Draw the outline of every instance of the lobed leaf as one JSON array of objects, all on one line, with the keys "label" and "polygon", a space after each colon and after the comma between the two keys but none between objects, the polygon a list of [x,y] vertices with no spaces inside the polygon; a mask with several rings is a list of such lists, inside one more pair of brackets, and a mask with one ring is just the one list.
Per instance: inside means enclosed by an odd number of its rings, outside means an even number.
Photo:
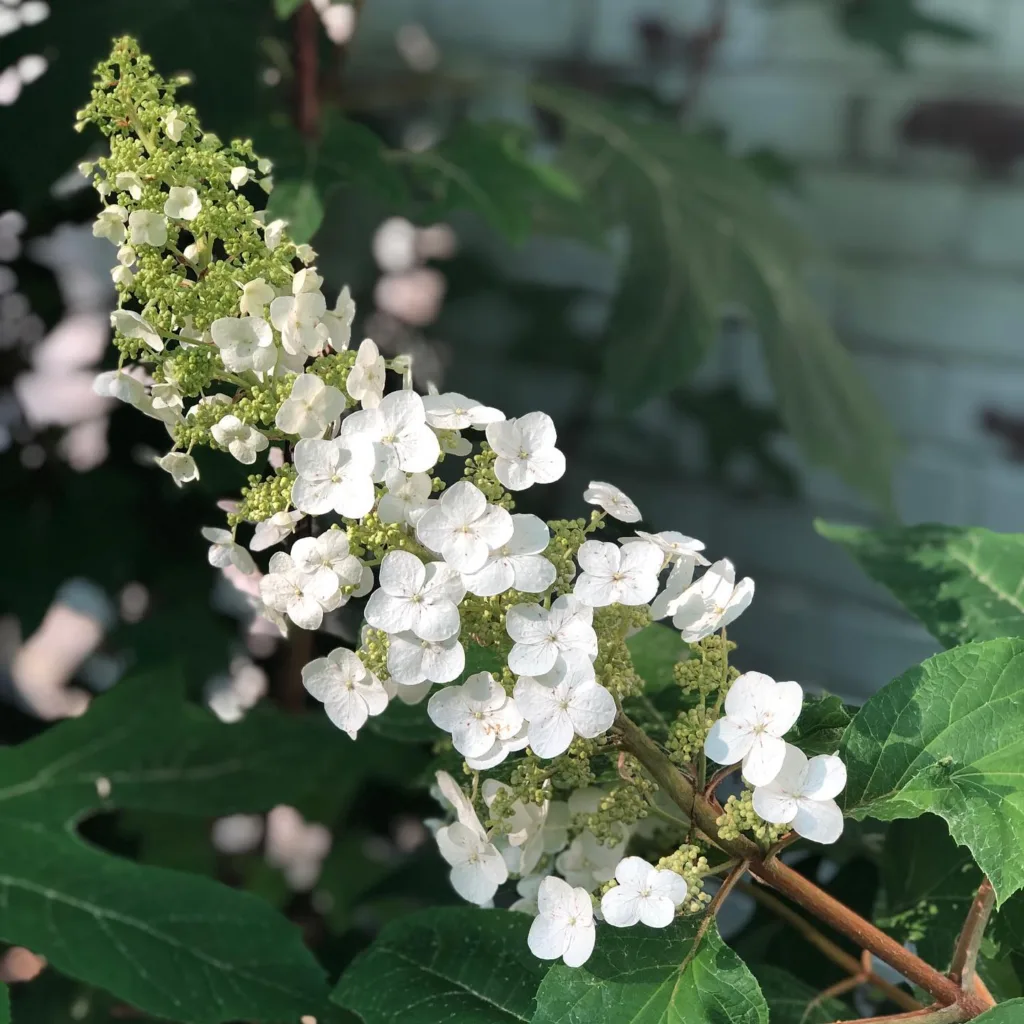
[{"label": "lobed leaf", "polygon": [[508,1024],[532,1020],[535,991],[548,967],[530,954],[526,939],[532,919],[516,912],[461,907],[436,909],[409,915],[387,926],[369,949],[358,956],[343,974],[332,996],[333,1002],[358,1014],[365,1024],[435,1024],[446,1019],[464,1024]]},{"label": "lobed leaf", "polygon": [[838,696],[826,694],[805,699],[798,721],[785,738],[810,756],[835,753],[852,718],[851,712]]},{"label": "lobed leaf", "polygon": [[844,796],[846,813],[858,818],[873,817],[882,820],[917,817],[930,812],[944,818],[956,843],[968,847],[981,870],[991,879],[999,905],[1024,886],[1024,861],[1019,854],[1024,842],[1024,639],[993,639],[940,653],[891,682],[865,704],[848,727],[841,750],[850,776]]},{"label": "lobed leaf", "polygon": [[1003,1003],[985,1012],[975,1019],[975,1024],[1019,1024],[1024,1017],[1024,999],[1014,999]]},{"label": "lobed leaf", "polygon": [[599,931],[595,952],[583,967],[574,969],[556,963],[546,975],[537,992],[537,1010],[531,1024],[591,1024],[608,1021],[617,1024],[751,1024],[768,1024],[768,1006],[754,977],[738,955],[724,944],[713,925],[704,937],[696,955],[680,970],[694,946],[699,918],[682,918],[666,929],[616,929],[603,926]]},{"label": "lobed leaf", "polygon": [[769,1008],[771,1024],[832,1024],[839,1021],[853,1019],[853,1011],[839,999],[828,997],[822,998],[818,991],[783,969],[768,965],[760,965],[754,968],[756,978]]},{"label": "lobed leaf", "polygon": [[982,528],[930,524],[874,530],[861,527],[818,522],[814,525],[822,536],[842,545],[869,575],[884,586],[946,647],[999,637],[1024,635],[1024,534],[997,534]]}]

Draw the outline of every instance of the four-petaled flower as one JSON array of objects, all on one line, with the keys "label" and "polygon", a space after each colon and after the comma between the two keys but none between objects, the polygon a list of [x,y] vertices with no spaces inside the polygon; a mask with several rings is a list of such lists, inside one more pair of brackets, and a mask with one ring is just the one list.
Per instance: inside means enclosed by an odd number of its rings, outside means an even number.
[{"label": "four-petaled flower", "polygon": [[588,487],[584,492],[583,497],[587,503],[598,506],[614,518],[620,521],[630,523],[639,522],[642,518],[642,514],[634,502],[619,488],[609,483],[597,481],[591,481]]},{"label": "four-petaled flower", "polygon": [[239,301],[240,310],[243,316],[261,316],[267,306],[276,296],[275,290],[261,277],[249,281],[242,285],[242,295]]},{"label": "four-petaled flower", "polygon": [[514,531],[512,518],[508,511],[498,506],[490,505],[482,491],[469,481],[463,479],[448,488],[437,503],[433,505],[418,518],[416,525],[416,535],[419,541],[431,550],[440,554],[449,566],[461,573],[473,573],[483,568],[491,552],[510,540]]},{"label": "four-petaled flower", "polygon": [[230,413],[211,427],[211,434],[216,442],[227,449],[233,457],[243,464],[250,465],[255,462],[257,454],[265,450],[269,443],[265,435],[251,426],[243,422]]},{"label": "four-petaled flower", "polygon": [[186,483],[199,479],[199,471],[194,459],[186,453],[173,451],[155,460],[156,464],[170,474],[175,484],[179,487]]},{"label": "four-petaled flower", "polygon": [[284,432],[306,438],[312,438],[323,434],[328,424],[338,418],[345,409],[345,398],[338,389],[324,383],[322,379],[314,374],[304,373],[295,378],[289,398],[282,404],[276,415],[275,422],[278,428]]},{"label": "four-petaled flower", "polygon": [[92,232],[95,237],[106,238],[114,244],[119,246],[123,244],[127,236],[125,225],[128,214],[123,206],[115,204],[104,208],[94,221]]},{"label": "four-petaled flower", "polygon": [[755,588],[754,581],[749,577],[743,578],[739,583],[735,583],[735,570],[730,560],[724,559],[714,563],[698,581],[687,588],[674,599],[673,625],[680,630],[684,641],[693,643],[729,625],[751,604]]},{"label": "four-petaled flower", "polygon": [[387,658],[388,673],[395,682],[404,686],[418,685],[424,682],[447,683],[457,679],[463,672],[465,665],[465,652],[456,635],[441,641],[424,641],[409,632],[390,635]]},{"label": "four-petaled flower", "polygon": [[485,406],[478,402],[456,392],[424,396],[423,400],[427,422],[433,429],[447,431],[458,431],[472,427],[479,429],[485,428],[488,424],[504,420],[504,413],[495,408]]},{"label": "four-petaled flower", "polygon": [[203,207],[197,191],[193,186],[171,186],[163,208],[165,215],[171,219],[187,221],[192,221],[197,217]]},{"label": "four-petaled flower", "polygon": [[433,723],[451,735],[455,749],[464,756],[477,757],[485,755],[502,739],[508,739],[517,734],[523,723],[523,717],[502,686],[487,671],[471,675],[463,685],[445,687],[430,698],[427,707],[428,715]]},{"label": "four-petaled flower", "polygon": [[377,515],[382,523],[407,523],[414,524],[419,515],[427,508],[432,490],[431,477],[425,473],[417,473],[407,474],[397,469],[390,469],[385,474],[384,481],[387,491],[378,502]]},{"label": "four-petaled flower", "polygon": [[636,536],[619,539],[622,545],[644,541],[655,544],[663,553],[669,562],[687,561],[693,564],[708,565],[709,561],[700,554],[705,548],[704,542],[675,531],[665,531],[653,533],[638,530]]},{"label": "four-petaled flower", "polygon": [[731,765],[742,761],[742,777],[753,786],[765,786],[776,778],[783,764],[787,745],[782,738],[798,720],[803,700],[803,689],[794,681],[778,682],[763,673],[748,672],[739,676],[729,689],[724,702],[724,715],[713,724],[705,742],[705,754],[719,764]]},{"label": "four-petaled flower", "polygon": [[271,327],[262,317],[251,315],[240,318],[225,317],[215,320],[210,326],[210,334],[214,343],[220,351],[225,368],[233,372],[242,372],[248,370],[264,373],[272,369],[278,361],[278,350],[275,344]]},{"label": "four-petaled flower", "polygon": [[676,909],[686,897],[688,887],[684,879],[673,871],[657,869],[639,857],[629,856],[620,861],[615,870],[616,886],[605,893],[601,902],[602,915],[607,923],[616,927],[629,927],[640,922],[650,927],[665,928],[674,920]]},{"label": "four-petaled flower", "polygon": [[397,468],[409,473],[426,472],[433,468],[440,454],[440,447],[436,436],[426,423],[422,399],[415,392],[402,390],[385,395],[376,409],[365,409],[348,416],[342,424],[342,436],[361,435],[374,442],[377,460],[374,476],[375,480],[383,480],[388,469]]},{"label": "four-petaled flower", "polygon": [[372,509],[376,497],[371,476],[374,464],[374,456],[371,444],[358,437],[346,438],[340,437],[330,441],[305,437],[295,445],[293,458],[297,476],[292,487],[292,504],[301,511],[313,515],[319,515],[332,511],[351,519],[360,519]]},{"label": "four-petaled flower", "polygon": [[356,358],[347,378],[346,387],[349,395],[361,404],[364,409],[378,408],[382,399],[385,383],[385,361],[374,342],[368,338],[363,340],[359,347]]},{"label": "four-petaled flower", "polygon": [[351,297],[350,291],[347,285],[341,289],[334,309],[323,313],[322,324],[326,328],[330,344],[335,352],[340,352],[348,348],[351,334],[351,327],[355,313],[355,304]]},{"label": "four-petaled flower", "polygon": [[592,660],[597,657],[598,649],[597,635],[592,626],[594,608],[584,604],[572,595],[563,595],[555,600],[548,610],[537,604],[521,604],[512,606],[506,613],[506,630],[515,643],[508,657],[509,669],[515,673],[537,676],[550,671],[555,665],[560,653],[580,650]]},{"label": "four-petaled flower", "polygon": [[537,895],[537,913],[528,935],[528,947],[540,959],[550,960],[561,958],[568,967],[578,967],[585,963],[593,951],[595,940],[593,909],[589,894],[582,888],[574,888],[558,876],[548,875],[540,882]]},{"label": "four-petaled flower", "polygon": [[262,551],[279,543],[293,533],[298,523],[303,517],[303,512],[297,511],[283,511],[275,513],[271,517],[256,524],[254,535],[249,545],[250,551]]},{"label": "four-petaled flower", "polygon": [[[372,583],[370,572],[350,550],[347,534],[339,529],[330,529],[316,537],[303,537],[294,543],[290,552],[295,568],[304,573],[313,575],[324,569],[331,571],[337,578],[339,588],[343,586],[357,586],[356,596],[360,596],[358,592],[361,587]],[[348,599],[344,595],[339,605]]]},{"label": "four-petaled flower", "polygon": [[458,605],[466,592],[459,575],[442,562],[431,562],[426,565],[417,557],[408,551],[396,550],[385,555],[379,570],[379,588],[369,597],[364,614],[367,624],[390,633],[411,632],[422,640],[441,641],[458,634],[460,626]]},{"label": "four-petaled flower", "polygon": [[322,703],[331,722],[354,739],[369,717],[381,714],[387,707],[388,697],[385,689],[376,676],[369,672],[354,652],[344,648],[338,648],[325,657],[313,660],[304,667],[301,674],[304,687],[314,698]]},{"label": "four-petaled flower", "polygon": [[300,628],[312,630],[320,628],[324,612],[338,608],[342,599],[338,578],[335,573],[327,569],[322,569],[312,574],[304,572],[297,567],[289,554],[278,552],[271,557],[269,564],[269,573],[260,579],[260,592],[263,600],[269,608],[287,616]]},{"label": "four-petaled flower", "polygon": [[529,745],[538,756],[548,758],[555,757],[568,749],[574,737],[593,738],[607,731],[615,720],[616,708],[614,699],[608,690],[596,682],[594,668],[586,654],[576,651],[565,651],[559,658],[552,670],[539,677],[521,676],[515,686],[513,693],[515,704],[528,724]]},{"label": "four-petaled flower", "polygon": [[204,538],[211,543],[208,553],[208,561],[212,566],[222,569],[232,565],[244,574],[250,574],[256,571],[256,565],[248,551],[235,541],[230,531],[221,528],[203,527],[201,533]]},{"label": "four-petaled flower", "polygon": [[788,824],[802,837],[821,844],[831,844],[838,840],[843,830],[843,815],[834,799],[845,787],[847,779],[846,767],[837,755],[819,755],[808,759],[802,751],[787,743],[782,766],[773,781],[755,788],[752,798],[753,810],[765,820],[777,824]]},{"label": "four-petaled flower", "polygon": [[161,249],[166,244],[168,236],[167,219],[163,214],[148,210],[136,210],[131,213],[128,219],[128,224],[131,242],[133,246],[147,244]]},{"label": "four-petaled flower", "polygon": [[583,571],[575,581],[574,593],[580,600],[593,607],[602,607],[614,604],[634,606],[648,603],[657,594],[658,576],[664,561],[662,553],[654,544],[639,542],[623,546],[601,541],[585,541],[577,552],[577,560]]},{"label": "four-petaled flower", "polygon": [[565,473],[565,456],[554,446],[557,438],[554,424],[550,416],[541,412],[533,412],[519,418],[492,422],[486,425],[487,442],[497,455],[494,465],[494,472],[500,482],[510,490],[524,490],[536,483],[552,483]]},{"label": "four-petaled flower", "polygon": [[507,542],[492,551],[483,567],[473,573],[463,575],[468,592],[478,596],[497,596],[512,588],[524,593],[541,593],[553,584],[557,575],[556,566],[541,554],[547,548],[550,541],[550,533],[546,524],[536,516],[528,514],[512,514],[513,533]]},{"label": "four-petaled flower", "polygon": [[140,340],[150,348],[156,351],[162,351],[164,347],[163,339],[148,322],[138,313],[122,309],[117,309],[110,314],[110,322],[112,327],[126,338],[136,339]]},{"label": "four-petaled flower", "polygon": [[301,292],[292,296],[279,296],[270,303],[270,318],[273,325],[280,333],[282,344],[286,352],[295,355],[318,355],[328,337],[326,328],[318,329],[322,317],[326,309],[326,303],[321,291]]}]

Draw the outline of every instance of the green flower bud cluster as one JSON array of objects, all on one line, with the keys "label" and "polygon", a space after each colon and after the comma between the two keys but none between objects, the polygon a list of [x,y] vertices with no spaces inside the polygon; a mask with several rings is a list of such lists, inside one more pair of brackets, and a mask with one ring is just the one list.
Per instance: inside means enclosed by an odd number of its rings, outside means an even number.
[{"label": "green flower bud cluster", "polygon": [[242,522],[257,523],[267,519],[279,512],[289,511],[291,504],[291,490],[297,474],[292,464],[284,464],[275,473],[265,478],[255,475],[248,477],[248,486],[241,489],[242,499],[237,510],[228,515],[228,525],[233,528]]},{"label": "green flower bud cluster", "polygon": [[701,848],[695,845],[684,844],[671,854],[661,858],[655,866],[660,870],[670,870],[680,875],[686,881],[688,890],[686,899],[680,907],[681,912],[693,914],[701,912],[712,897],[703,890],[704,878],[708,872],[709,864]]},{"label": "green flower bud cluster", "polygon": [[500,506],[510,511],[514,511],[515,503],[511,494],[507,492],[494,473],[494,466],[497,456],[486,442],[482,442],[480,451],[466,458],[463,476],[480,489],[490,503]]},{"label": "green flower bud cluster", "polygon": [[353,407],[355,403],[348,394],[347,389],[348,378],[356,358],[356,353],[353,349],[335,354],[318,356],[307,369],[307,371],[316,374],[328,385],[337,388],[345,398],[347,407]]},{"label": "green flower bud cluster", "polygon": [[543,762],[528,749],[519,761],[515,762],[509,777],[509,785],[514,792],[516,798],[526,802],[541,803],[550,797],[550,790],[546,785],[556,770],[555,761]]},{"label": "green flower bud cluster", "polygon": [[225,416],[236,412],[237,404],[233,404],[227,395],[215,394],[206,397],[191,407],[186,418],[174,426],[173,435],[176,447],[188,450],[197,445],[215,448],[219,447],[212,437],[211,428]]},{"label": "green flower bud cluster", "polygon": [[673,762],[682,766],[692,764],[699,753],[703,749],[706,738],[714,719],[711,710],[700,705],[679,714],[670,727],[666,747]]},{"label": "green flower bud cluster", "polygon": [[729,797],[723,810],[723,814],[717,819],[720,837],[725,840],[737,839],[744,832],[748,832],[766,845],[771,845],[789,831],[785,825],[777,825],[766,822],[754,811],[752,804],[752,790],[746,788],[738,797],[734,795]]},{"label": "green flower bud cluster", "polygon": [[296,374],[283,374],[268,379],[262,383],[254,383],[248,386],[248,394],[239,399],[231,411],[243,422],[255,426],[273,424],[281,406],[290,394]]},{"label": "green flower bud cluster", "polygon": [[642,628],[651,621],[647,606],[636,607],[613,605],[595,610],[593,624],[599,640],[598,655],[594,665],[597,681],[620,700],[643,693],[644,681],[635,669],[625,639],[631,631]]},{"label": "green flower bud cluster", "polygon": [[629,828],[649,815],[647,798],[653,795],[654,784],[638,772],[633,782],[619,784],[607,792],[601,799],[596,812],[584,813],[574,815],[571,822],[571,828],[577,831],[589,830],[606,845],[616,845],[621,839],[624,825]]},{"label": "green flower bud cluster", "polygon": [[155,381],[173,383],[184,397],[196,397],[208,389],[223,369],[218,351],[213,347],[202,345],[176,349],[155,368],[153,376]]},{"label": "green flower bud cluster", "polygon": [[726,640],[724,650],[721,635],[713,634],[698,642],[690,645],[691,656],[675,665],[673,670],[674,678],[685,693],[698,693],[703,699],[727,689],[740,673],[733,667],[726,668],[722,661],[738,646],[733,642]]},{"label": "green flower bud cluster", "polygon": [[573,580],[576,574],[575,556],[582,544],[588,539],[586,532],[587,521],[583,519],[549,521],[548,525],[551,533],[551,539],[543,554],[555,567],[557,575],[553,588],[562,593],[571,591]]},{"label": "green flower bud cluster", "polygon": [[382,630],[371,628],[365,630],[363,641],[357,653],[367,670],[382,680],[389,678],[387,663],[389,644],[388,634]]},{"label": "green flower bud cluster", "polygon": [[428,561],[434,558],[417,541],[402,524],[382,523],[375,511],[368,514],[358,522],[350,521],[347,532],[352,553],[371,564],[378,564],[385,554],[391,551],[400,549],[409,551]]}]

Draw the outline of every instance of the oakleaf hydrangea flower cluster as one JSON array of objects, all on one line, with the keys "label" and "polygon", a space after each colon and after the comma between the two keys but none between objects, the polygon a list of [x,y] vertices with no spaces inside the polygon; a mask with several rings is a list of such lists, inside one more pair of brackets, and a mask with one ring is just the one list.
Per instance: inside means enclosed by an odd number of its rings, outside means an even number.
[{"label": "oakleaf hydrangea flower cluster", "polygon": [[666,928],[680,914],[701,913],[709,899],[703,880],[728,866],[712,842],[671,809],[640,763],[620,749],[620,718],[643,706],[645,683],[633,665],[630,638],[669,619],[686,651],[673,672],[678,693],[661,744],[688,778],[704,780],[707,760],[739,768],[746,789],[722,808],[721,835],[747,831],[763,849],[790,831],[823,844],[837,840],[843,820],[834,799],[845,785],[845,767],[836,755],[807,756],[787,741],[804,703],[801,686],[730,667],[726,628],[751,604],[755,585],[724,558],[710,565],[700,541],[677,532],[620,534],[643,519],[638,505],[612,483],[593,481],[581,497],[595,509],[585,518],[547,522],[517,506],[566,473],[554,421],[538,410],[514,418],[458,393],[414,393],[408,358],[386,360],[371,339],[349,349],[354,306],[346,288],[329,307],[311,247],[292,243],[284,221],[269,221],[255,203],[272,188],[271,167],[245,140],[226,143],[201,129],[195,113],[127,38],[98,69],[91,103],[79,116],[109,137],[110,155],[85,168],[104,202],[93,232],[117,246],[119,307],[111,316],[119,367],[99,377],[96,390],[164,423],[170,449],[155,462],[180,487],[198,479],[197,449],[218,450],[255,471],[224,525],[204,529],[211,565],[252,578],[255,609],[282,630],[319,630],[340,607],[361,598],[364,623],[359,649],[327,648],[302,669],[303,685],[336,727],[353,739],[395,700],[416,705],[437,729],[437,795],[445,813],[434,832],[456,893],[471,903],[489,906],[512,877],[518,896],[511,909],[534,915],[528,945],[538,957],[582,965],[595,947],[595,920],[612,927]]}]

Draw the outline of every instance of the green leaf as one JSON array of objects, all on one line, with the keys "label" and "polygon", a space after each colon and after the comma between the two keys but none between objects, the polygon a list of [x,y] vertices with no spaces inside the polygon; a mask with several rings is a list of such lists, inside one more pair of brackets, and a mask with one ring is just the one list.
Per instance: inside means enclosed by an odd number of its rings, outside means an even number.
[{"label": "green leaf", "polygon": [[861,527],[833,524],[817,520],[814,526],[821,535],[843,546],[871,577],[885,586],[946,647],[995,637],[1024,636],[1024,534],[999,534],[982,528],[946,526],[931,524],[873,530]]},{"label": "green leaf", "polygon": [[11,1024],[10,999],[9,990],[6,984],[0,984],[0,1024]]},{"label": "green leaf", "polygon": [[431,201],[427,216],[438,217],[454,209],[466,208],[475,212],[512,242],[521,243],[530,235],[536,213],[546,206],[548,215],[552,216],[551,203],[561,203],[583,207],[575,182],[555,169],[532,159],[525,153],[522,132],[517,127],[496,123],[463,122],[434,148],[406,156],[406,162]]},{"label": "green leaf", "polygon": [[290,236],[297,243],[301,244],[309,241],[315,234],[323,220],[324,208],[317,185],[308,179],[301,180],[288,180],[277,182],[268,200],[267,207],[268,222],[276,218],[282,218],[287,221]]},{"label": "green leaf", "polygon": [[25,744],[0,750],[0,860],[1,940],[32,948],[65,974],[103,988],[157,1017],[206,1024],[243,1019],[257,1021],[295,1020],[304,1013],[322,1018],[328,995],[323,971],[303,944],[299,931],[260,899],[201,877],[125,861],[84,843],[73,827],[91,812],[119,808],[208,817],[238,811],[257,812],[282,802],[299,803],[310,790],[335,784],[337,778],[364,778],[369,771],[403,777],[403,751],[377,741],[357,750],[320,715],[292,716],[257,708],[238,725],[224,725],[203,709],[185,704],[181,684],[165,676],[149,676],[126,681],[93,702],[85,716],[61,723]]},{"label": "green leaf", "polygon": [[723,943],[713,925],[704,937],[696,955],[681,973],[679,968],[692,950],[700,920],[688,917],[661,931],[601,928],[594,953],[583,967],[574,969],[558,964],[551,968],[537,991],[537,1010],[531,1024],[590,1024],[612,1022],[621,1024],[768,1024],[768,1007],[755,979],[741,959]]},{"label": "green leaf", "polygon": [[923,13],[919,8],[917,0],[860,0],[855,4],[845,4],[836,9],[843,30],[852,38],[876,48],[890,59],[894,66],[905,69],[907,62],[906,50],[915,35],[928,35],[954,43],[977,42],[981,37],[979,33],[960,22]]},{"label": "green leaf", "polygon": [[946,970],[964,921],[982,878],[968,851],[954,843],[944,822],[932,814],[911,821],[896,821],[887,832],[881,863],[883,895],[875,915],[876,922],[901,942],[914,942],[919,955],[940,970]]},{"label": "green leaf", "polygon": [[851,712],[838,696],[828,694],[805,699],[798,721],[785,738],[810,756],[833,753],[838,749],[844,733],[852,718]]},{"label": "green leaf", "polygon": [[382,139],[364,125],[331,112],[324,119],[320,144],[315,156],[316,179],[326,192],[337,183],[352,185],[375,193],[383,199],[395,205],[407,203],[410,193],[405,178]]},{"label": "green leaf", "polygon": [[675,684],[673,670],[675,663],[688,657],[690,652],[687,644],[682,641],[678,631],[659,623],[652,623],[629,638],[626,642],[636,671],[645,680],[645,693],[654,694]]},{"label": "green leaf", "polygon": [[275,13],[279,19],[286,19],[292,15],[306,0],[273,0]]},{"label": "green leaf", "polygon": [[929,811],[944,818],[956,843],[967,846],[992,883],[1000,904],[1024,886],[1024,860],[1019,853],[1024,844],[1024,639],[996,639],[964,646],[939,654],[895,679],[867,702],[848,727],[841,752],[848,766],[849,780],[844,796],[847,813],[859,818],[870,816],[882,820],[913,818]]},{"label": "green leaf", "polygon": [[805,288],[802,275],[808,249],[803,237],[777,207],[770,189],[746,166],[707,139],[681,130],[677,120],[637,119],[620,107],[565,89],[538,84],[532,91],[536,103],[564,120],[570,132],[566,158],[589,188],[586,201],[605,210],[609,224],[626,224],[632,240],[606,331],[605,376],[624,405],[630,409],[679,386],[701,361],[720,334],[724,310],[739,303],[751,314],[760,335],[783,421],[810,460],[834,468],[846,481],[887,506],[896,436],[873,395]]},{"label": "green leaf", "polygon": [[974,1024],[1020,1024],[1024,1010],[1024,999],[1016,999],[1003,1003],[985,1012],[974,1020]]},{"label": "green leaf", "polygon": [[387,926],[368,950],[358,956],[343,974],[331,998],[339,1005],[358,1014],[366,1024],[435,1024],[439,1021],[457,1021],[461,1024],[506,1024],[531,1021],[535,991],[548,966],[531,955],[526,942],[531,921],[529,916],[513,912],[459,907],[436,909],[409,915]]},{"label": "green leaf", "polygon": [[832,1024],[836,1021],[853,1019],[854,1015],[850,1008],[840,1000],[835,998],[818,999],[819,992],[785,970],[769,965],[758,965],[753,971],[769,1008],[771,1024]]}]

